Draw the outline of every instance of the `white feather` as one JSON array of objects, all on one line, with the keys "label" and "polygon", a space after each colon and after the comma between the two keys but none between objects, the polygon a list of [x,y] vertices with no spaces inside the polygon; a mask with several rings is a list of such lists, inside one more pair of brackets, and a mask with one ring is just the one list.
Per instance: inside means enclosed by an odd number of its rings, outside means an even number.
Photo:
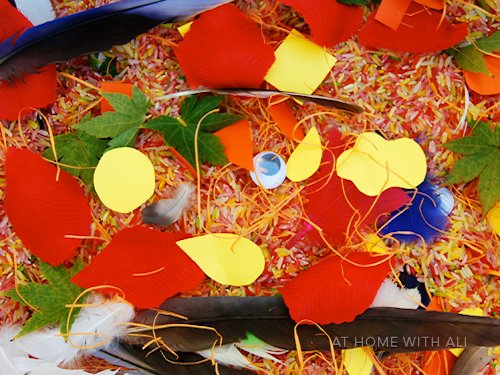
[{"label": "white feather", "polygon": [[284,364],[283,362],[277,359],[274,355],[279,355],[283,354],[288,351],[271,345],[261,340],[253,335],[251,337],[246,339],[241,342],[235,343],[238,348],[259,357],[268,359],[273,361],[277,363]]},{"label": "white feather", "polygon": [[27,360],[24,358],[17,361],[18,368],[25,370],[31,370],[43,363],[63,364],[73,361],[78,355],[81,350],[92,349],[106,345],[115,337],[119,337],[125,333],[126,329],[125,324],[134,318],[134,308],[127,303],[116,300],[106,300],[98,295],[92,295],[87,301],[90,306],[82,308],[71,328],[68,340],[65,341],[58,328],[45,329],[25,335],[16,340],[18,347],[36,359]]},{"label": "white feather", "polygon": [[25,17],[29,19],[31,23],[35,26],[55,19],[55,13],[52,5],[50,0],[15,0],[17,8]]},{"label": "white feather", "polygon": [[[91,375],[91,373],[86,372],[82,370],[75,370],[63,369],[58,367],[54,364],[49,363],[45,363],[40,366],[30,373],[30,375],[87,375]],[[116,374],[118,370],[103,370],[95,375],[112,375]]]},{"label": "white feather", "polygon": [[142,210],[142,218],[144,223],[167,226],[179,220],[190,201],[194,190],[194,186],[187,183],[182,183],[177,188],[173,198],[160,200]]},{"label": "white feather", "polygon": [[254,370],[258,370],[258,368],[251,363],[238,349],[235,344],[228,344],[224,345],[215,347],[213,351],[209,349],[197,352],[200,355],[206,358],[212,358],[218,363],[239,368],[242,368]]},{"label": "white feather", "polygon": [[376,296],[370,307],[391,307],[411,309],[417,309],[421,301],[421,297],[418,288],[410,289],[400,288],[389,279],[385,279],[378,291]]},{"label": "white feather", "polygon": [[12,340],[19,332],[21,328],[14,326],[4,326],[0,328],[0,375],[21,375],[17,368],[15,363],[15,359],[23,357],[28,358],[28,355]]}]

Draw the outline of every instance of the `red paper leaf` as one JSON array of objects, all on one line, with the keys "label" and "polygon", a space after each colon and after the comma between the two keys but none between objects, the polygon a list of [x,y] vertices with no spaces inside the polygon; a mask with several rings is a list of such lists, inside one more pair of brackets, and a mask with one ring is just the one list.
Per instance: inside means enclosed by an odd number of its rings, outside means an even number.
[{"label": "red paper leaf", "polygon": [[[383,281],[391,270],[391,261],[387,260],[378,265],[363,267],[353,265],[335,254],[324,259],[308,270],[302,272],[279,290],[290,312],[291,317],[297,322],[303,319],[308,319],[319,324],[341,323],[351,321],[358,315],[364,312],[372,303]],[[345,257],[356,264],[368,265],[380,262],[384,257],[373,257],[366,253],[350,253]]]},{"label": "red paper leaf", "polygon": [[333,0],[279,0],[284,4],[290,6],[302,15],[309,26],[312,34],[311,39],[316,43],[323,46],[330,47],[347,40],[358,31],[362,24],[363,18],[363,12],[361,7],[345,5]]},{"label": "red paper leaf", "polygon": [[[328,147],[329,151],[324,151],[322,165],[319,170],[310,180],[317,181],[308,187],[308,200],[304,206],[306,213],[313,222],[322,228],[324,237],[331,245],[344,244],[347,236],[355,232],[355,227],[373,223],[380,215],[392,212],[409,202],[410,198],[402,189],[392,188],[385,191],[378,197],[369,197],[359,191],[351,181],[339,178],[335,172],[327,185],[322,188],[330,174],[333,164],[333,157],[338,157],[345,148],[337,128],[331,132]],[[317,231],[306,226],[307,235],[310,240],[322,244],[323,240]],[[291,241],[292,246],[305,233],[299,233],[296,238]]]},{"label": "red paper leaf", "polygon": [[262,84],[265,75],[275,60],[273,48],[265,43],[261,32],[256,25],[242,12],[232,4],[227,4],[204,13],[194,22],[175,52],[181,68],[190,86],[194,88],[201,86],[213,88],[257,88]]},{"label": "red paper leaf", "polygon": [[360,44],[370,47],[383,48],[397,51],[419,53],[438,51],[446,49],[464,40],[468,33],[468,27],[466,23],[456,24],[452,24],[445,19],[441,23],[442,13],[439,11],[429,9],[422,5],[415,3],[411,3],[407,11],[407,15],[403,19],[398,29],[395,31],[379,22],[375,18],[375,12],[372,12],[367,22],[358,34]]},{"label": "red paper leaf", "polygon": [[70,258],[81,244],[82,240],[74,238],[65,238],[66,235],[84,236],[89,235],[92,218],[88,202],[76,180],[68,173],[61,169],[58,182],[56,179],[56,167],[43,160],[41,156],[26,149],[9,148],[6,155],[6,187],[5,210],[14,230],[24,244],[32,254],[39,257],[45,262],[55,266]]},{"label": "red paper leaf", "polygon": [[89,265],[72,279],[77,285],[86,288],[103,285],[111,285],[121,289],[125,294],[125,298],[135,306],[139,308],[157,307],[166,299],[178,293],[187,292],[196,288],[206,278],[203,272],[175,243],[191,236],[183,233],[163,233],[144,227],[134,227],[125,229],[117,233],[109,244],[101,253],[94,257]]},{"label": "red paper leaf", "polygon": [[[17,119],[19,112],[22,108],[29,107],[41,108],[55,101],[56,99],[56,72],[55,65],[49,65],[36,74],[28,74],[24,75],[22,80],[17,79],[13,82],[0,82],[0,119],[13,120]],[[32,25],[23,15],[6,0],[0,0],[0,14],[2,19],[0,23],[0,42],[5,40],[10,37],[19,33]]]}]

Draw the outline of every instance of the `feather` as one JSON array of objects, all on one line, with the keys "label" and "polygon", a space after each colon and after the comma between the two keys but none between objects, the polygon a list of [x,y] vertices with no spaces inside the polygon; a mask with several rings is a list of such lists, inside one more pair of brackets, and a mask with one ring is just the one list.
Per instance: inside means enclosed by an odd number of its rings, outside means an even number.
[{"label": "feather", "polygon": [[466,347],[462,353],[459,357],[453,368],[451,375],[466,375],[475,374],[481,371],[493,358],[493,348],[472,346],[470,347]]},{"label": "feather", "polygon": [[339,99],[337,99],[316,95],[311,95],[285,91],[257,89],[247,89],[243,88],[239,89],[225,88],[201,88],[193,90],[183,91],[163,96],[159,99],[170,99],[178,97],[202,93],[214,93],[218,94],[248,97],[267,98],[277,95],[292,97],[300,101],[309,102],[328,108],[335,108],[354,113],[363,113],[363,108],[353,103]]},{"label": "feather", "polygon": [[218,363],[229,366],[238,368],[242,368],[251,370],[255,370],[259,369],[255,366],[240,352],[235,344],[229,344],[216,347],[212,350],[211,348],[196,352],[205,358],[212,358]]},{"label": "feather", "polygon": [[175,222],[179,219],[189,203],[194,191],[194,186],[190,184],[184,183],[178,186],[174,194],[174,197],[169,199],[163,199],[147,207],[142,210],[142,219],[145,224],[154,224],[163,226],[167,226]]},{"label": "feather", "polygon": [[[204,357],[198,354],[189,352],[185,353],[178,352],[176,357],[170,352],[159,349],[152,351],[148,348],[144,349],[137,345],[131,345],[117,340],[111,345],[103,349],[93,351],[92,355],[105,360],[110,363],[117,366],[133,369],[126,372],[127,374],[134,375],[162,375],[166,374],[187,375],[203,375],[215,373],[215,368],[211,361],[203,361]],[[219,374],[224,375],[239,375],[254,374],[254,372],[241,369],[236,370],[223,366],[218,366]]]},{"label": "feather", "polygon": [[55,17],[55,12],[50,0],[17,0],[14,5],[22,14],[26,16],[33,25],[38,25],[47,22],[52,21]]},{"label": "feather", "polygon": [[97,373],[91,373],[81,370],[75,369],[69,370],[71,369],[64,369],[60,368],[53,364],[49,363],[45,363],[40,366],[30,373],[30,375],[94,375],[92,374],[99,375],[112,375],[116,374],[118,370],[107,370],[101,371]]},{"label": "feather", "polygon": [[408,289],[404,288],[400,288],[393,282],[389,279],[385,279],[378,291],[370,307],[393,307],[405,309],[417,309],[421,301],[421,297],[418,288]]},{"label": "feather", "polygon": [[268,359],[278,363],[284,364],[283,362],[274,357],[274,355],[280,355],[285,354],[288,350],[281,349],[273,346],[261,340],[251,333],[247,333],[246,339],[242,341],[235,344],[238,348],[250,353],[254,355],[259,357]]},{"label": "feather", "polygon": [[22,362],[24,370],[31,367],[32,371],[44,363],[62,364],[69,363],[76,359],[82,349],[104,346],[114,338],[125,333],[124,323],[130,322],[135,314],[133,307],[126,303],[119,300],[105,300],[97,295],[92,295],[87,302],[88,306],[82,308],[71,328],[67,342],[57,328],[49,328],[27,334],[16,340],[17,346],[36,360]]},{"label": "feather", "polygon": [[87,53],[107,50],[113,46],[123,44],[140,34],[163,22],[174,22],[191,17],[206,10],[211,9],[229,1],[225,0],[198,0],[194,1],[176,0],[123,0],[118,2],[68,16],[30,28],[21,34],[15,34],[0,45],[0,80],[11,80],[15,77],[20,77],[26,73],[32,73],[44,66],[54,62],[65,61],[74,57]]},{"label": "feather", "polygon": [[[187,318],[186,320],[158,313],[158,310],[147,310],[138,315],[136,319],[138,323],[155,326],[155,337],[160,337],[172,350],[185,352],[198,351],[211,348],[219,336],[211,330],[201,329],[193,326],[214,327],[223,338],[223,344],[241,341],[249,332],[275,347],[292,350],[296,348],[294,333],[295,322],[291,318],[281,296],[273,297],[205,297],[178,299],[170,299],[160,306],[162,310],[179,314]],[[457,314],[431,311],[390,308],[370,308],[350,323],[322,325],[336,347],[348,348],[358,346],[368,345],[394,352],[411,352],[427,350],[435,350],[447,347],[449,338],[453,336],[454,342],[465,342],[469,345],[495,346],[500,344],[500,320],[486,317],[476,317]],[[315,325],[299,325],[296,330],[303,350],[329,350],[330,341]],[[134,330],[148,336],[153,334],[150,329],[138,328]],[[137,343],[149,341],[148,337],[140,338],[136,337]],[[160,326],[169,324],[185,324],[185,327]],[[343,309],[344,305],[336,308]]]},{"label": "feather", "polygon": [[27,354],[12,340],[20,331],[20,327],[14,326],[7,325],[0,327],[0,375],[22,375],[18,370],[15,360],[16,358],[25,357],[27,358]]},{"label": "feather", "polygon": [[408,205],[392,213],[386,222],[381,228],[380,233],[383,235],[391,235],[399,241],[409,243],[420,241],[423,238],[426,242],[430,242],[446,229],[449,224],[449,220],[448,216],[451,211],[450,206],[453,207],[453,198],[447,189],[440,189],[430,183],[427,178],[423,183],[418,186],[416,192],[412,190],[407,192],[409,198],[413,198]]}]

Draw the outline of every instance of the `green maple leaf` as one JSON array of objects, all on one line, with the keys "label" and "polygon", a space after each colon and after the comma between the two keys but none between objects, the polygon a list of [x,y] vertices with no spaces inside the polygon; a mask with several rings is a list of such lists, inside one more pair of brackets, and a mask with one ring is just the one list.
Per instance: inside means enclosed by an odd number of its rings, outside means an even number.
[{"label": "green maple leaf", "polygon": [[[167,145],[174,147],[193,167],[196,167],[195,154],[195,134],[199,121],[209,112],[217,108],[222,101],[222,97],[218,96],[209,96],[199,99],[198,96],[191,96],[184,101],[181,107],[181,118],[175,118],[167,116],[162,116],[148,122],[144,127],[150,129],[155,130],[161,133]],[[232,124],[241,119],[242,116],[224,113],[214,113],[205,117],[201,123],[198,134],[198,153],[200,163],[207,162],[213,165],[223,165],[228,162],[227,158],[223,152],[224,148],[218,137],[209,133],[219,130]]]},{"label": "green maple leaf", "polygon": [[[55,267],[41,262],[40,268],[48,283],[42,284],[32,282],[18,287],[19,296],[15,289],[8,291],[6,295],[21,303],[25,304],[25,301],[37,309],[32,315],[30,319],[26,322],[18,336],[21,336],[52,324],[60,324],[61,333],[66,334],[68,330],[67,323],[70,309],[65,306],[72,304],[84,289],[81,288],[70,282],[71,277],[72,277],[83,268],[83,263],[77,262],[70,271],[63,266]],[[74,308],[71,314],[69,328],[71,326],[79,312],[79,308]]]},{"label": "green maple leaf", "polygon": [[[56,152],[58,161],[64,165],[60,167],[73,175],[81,178],[84,183],[90,188],[93,186],[93,178],[94,170],[107,147],[107,141],[99,139],[82,131],[77,131],[76,134],[68,133],[59,135],[54,138]],[[51,160],[55,160],[54,153],[51,147],[43,152],[43,156]]]},{"label": "green maple leaf", "polygon": [[468,182],[473,180],[479,178],[478,188],[481,202],[486,213],[492,208],[496,201],[500,200],[500,126],[495,125],[493,132],[488,124],[481,122],[473,129],[473,135],[448,142],[444,145],[447,149],[464,155],[461,159],[457,161],[449,174],[446,182],[450,185],[462,182]]},{"label": "green maple leaf", "polygon": [[114,112],[110,111],[77,125],[75,127],[97,138],[112,138],[109,144],[111,148],[127,146],[134,146],[136,138],[142,124],[145,122],[147,113],[150,107],[150,103],[146,96],[137,88],[133,86],[132,99],[126,95],[117,93],[103,93],[104,96],[115,110]]},{"label": "green maple leaf", "polygon": [[465,70],[482,74],[491,75],[484,60],[484,55],[481,51],[492,53],[500,50],[500,31],[498,31],[487,37],[481,38],[475,41],[475,45],[471,45],[458,49],[454,49],[452,53],[454,54],[457,64]]}]

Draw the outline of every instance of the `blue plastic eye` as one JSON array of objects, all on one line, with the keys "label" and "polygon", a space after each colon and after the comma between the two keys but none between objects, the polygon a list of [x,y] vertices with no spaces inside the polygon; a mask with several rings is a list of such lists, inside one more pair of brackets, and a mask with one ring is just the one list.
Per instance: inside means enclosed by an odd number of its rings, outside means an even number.
[{"label": "blue plastic eye", "polygon": [[258,154],[253,158],[254,170],[249,173],[253,181],[258,185],[268,189],[276,188],[282,184],[286,177],[286,165],[283,159],[277,153],[266,151]]},{"label": "blue plastic eye", "polygon": [[455,203],[453,194],[451,193],[449,189],[443,187],[438,189],[434,192],[434,193],[436,197],[437,204],[439,208],[444,214],[449,215],[452,211]]}]

